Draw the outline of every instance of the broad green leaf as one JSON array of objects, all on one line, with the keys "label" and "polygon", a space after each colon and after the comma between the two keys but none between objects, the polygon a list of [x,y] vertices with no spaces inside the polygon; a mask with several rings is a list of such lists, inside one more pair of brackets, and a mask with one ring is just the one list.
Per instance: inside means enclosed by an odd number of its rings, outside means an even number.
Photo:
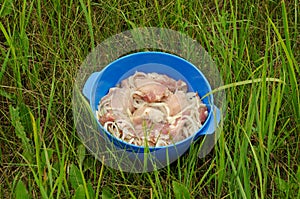
[{"label": "broad green leaf", "polygon": [[15,132],[18,138],[20,138],[25,145],[30,146],[29,144],[29,140],[26,136],[26,134],[24,130],[24,128],[20,121],[19,111],[19,107],[15,108],[10,105],[9,108],[9,110],[11,118],[11,122],[12,124],[15,128]]},{"label": "broad green leaf", "polygon": [[[20,102],[18,106],[19,108],[20,120],[24,128],[25,132],[33,132],[33,128],[30,116],[30,110],[27,105],[23,102]],[[30,138],[28,134],[29,140],[31,137]]]},{"label": "broad green leaf", "polygon": [[77,187],[81,186],[79,185],[83,185],[83,182],[80,171],[76,165],[72,164],[71,163],[70,169],[69,180],[73,189],[77,189]]},{"label": "broad green leaf", "polygon": [[86,198],[85,195],[85,191],[83,185],[79,185],[76,190],[72,198],[75,199],[82,199]]},{"label": "broad green leaf", "polygon": [[111,193],[110,188],[106,186],[107,187],[103,187],[102,191],[102,195],[101,198],[104,199],[112,199],[113,198],[113,194]]},{"label": "broad green leaf", "polygon": [[41,165],[43,169],[45,167],[47,162],[46,161],[47,159],[50,160],[54,151],[54,150],[50,148],[48,148],[44,149],[41,153]]},{"label": "broad green leaf", "polygon": [[25,199],[29,198],[28,192],[25,185],[22,180],[19,180],[15,188],[15,198],[18,199]]},{"label": "broad green leaf", "polygon": [[191,198],[190,195],[190,194],[187,188],[182,184],[175,181],[172,182],[174,194],[176,199],[187,199]]},{"label": "broad green leaf", "polygon": [[83,162],[85,158],[85,146],[81,144],[81,145],[78,146],[77,150],[77,154],[79,161],[79,162],[82,167]]},{"label": "broad green leaf", "polygon": [[23,153],[26,158],[27,158],[30,162],[32,158],[31,151],[31,146],[30,141],[26,135],[24,128],[24,127],[21,122],[21,119],[19,115],[19,107],[15,108],[10,105],[9,108],[10,115],[11,119],[11,122],[15,129],[15,132],[17,136],[22,142]]}]

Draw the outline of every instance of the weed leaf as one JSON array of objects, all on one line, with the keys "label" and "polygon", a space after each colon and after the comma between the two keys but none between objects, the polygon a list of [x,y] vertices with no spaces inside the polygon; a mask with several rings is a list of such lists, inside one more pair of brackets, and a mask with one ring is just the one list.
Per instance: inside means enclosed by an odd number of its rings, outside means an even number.
[{"label": "weed leaf", "polygon": [[29,198],[28,192],[25,185],[22,180],[19,180],[15,188],[15,198],[18,199],[25,199]]},{"label": "weed leaf", "polygon": [[21,119],[19,113],[19,107],[15,108],[10,105],[9,108],[10,115],[11,119],[11,122],[15,129],[15,132],[17,136],[22,142],[22,147],[24,150],[23,152],[25,157],[30,160],[31,160],[31,156],[30,152],[31,147],[29,138],[26,135],[25,130],[24,132],[24,127],[21,122]]},{"label": "weed leaf", "polygon": [[113,197],[109,187],[105,186],[107,187],[103,187],[102,194],[101,198],[104,199],[112,199]]},{"label": "weed leaf", "polygon": [[54,150],[50,148],[48,148],[44,149],[41,153],[41,168],[44,168],[45,167],[47,163],[47,158],[49,161],[52,157]]},{"label": "weed leaf", "polygon": [[79,161],[79,163],[82,167],[83,162],[85,158],[85,146],[81,144],[82,145],[79,145],[77,149],[77,153]]},{"label": "weed leaf", "polygon": [[288,183],[284,180],[279,177],[278,178],[277,176],[275,181],[279,190],[283,192],[287,192],[285,191],[288,190]]},{"label": "weed leaf", "polygon": [[70,170],[70,178],[69,178],[71,185],[73,189],[77,189],[79,186],[83,184],[83,182],[80,171],[76,165],[72,164],[71,163]]},{"label": "weed leaf", "polygon": [[190,199],[190,194],[187,188],[182,184],[175,181],[172,182],[174,194],[176,199]]},{"label": "weed leaf", "polygon": [[71,198],[76,199],[84,199],[85,197],[85,191],[83,185],[79,185],[76,190],[74,196]]}]

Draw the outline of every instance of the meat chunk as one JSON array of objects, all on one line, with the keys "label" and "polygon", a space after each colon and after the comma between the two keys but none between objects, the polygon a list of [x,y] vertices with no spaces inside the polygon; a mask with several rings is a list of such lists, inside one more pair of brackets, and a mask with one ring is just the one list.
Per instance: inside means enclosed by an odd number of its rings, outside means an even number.
[{"label": "meat chunk", "polygon": [[206,106],[201,106],[198,110],[200,114],[199,117],[200,120],[202,124],[205,122],[208,115],[208,110]]},{"label": "meat chunk", "polygon": [[132,120],[134,124],[135,125],[140,124],[144,121],[147,120],[152,122],[153,123],[159,123],[163,121],[164,121],[165,117],[163,112],[155,108],[144,106],[143,106],[139,108],[133,113]]},{"label": "meat chunk", "polygon": [[161,101],[164,97],[168,96],[170,92],[169,92],[168,88],[160,84],[154,83],[156,84],[148,84],[141,87],[137,89],[140,92],[137,92],[137,96],[138,95],[144,100],[147,102],[156,102]]},{"label": "meat chunk", "polygon": [[179,80],[177,81],[171,78],[166,75],[163,75],[155,73],[151,73],[150,76],[153,80],[165,86],[172,92],[174,92],[178,90],[181,90],[185,92],[187,91],[187,84],[181,80]]},{"label": "meat chunk", "polygon": [[182,109],[188,105],[188,101],[187,101],[185,93],[183,91],[179,91],[174,94],[170,95],[167,100],[166,103],[170,111],[170,116],[173,116],[180,112]]},{"label": "meat chunk", "polygon": [[134,109],[133,104],[133,100],[130,95],[130,90],[116,87],[110,89],[109,94],[111,97],[112,95],[110,104],[113,109],[113,110],[117,110],[123,112],[123,113],[127,113],[127,108],[131,113]]},{"label": "meat chunk", "polygon": [[111,111],[108,112],[103,115],[101,116],[103,117],[99,117],[99,122],[103,125],[107,122],[109,121],[112,122],[115,120],[115,117]]}]

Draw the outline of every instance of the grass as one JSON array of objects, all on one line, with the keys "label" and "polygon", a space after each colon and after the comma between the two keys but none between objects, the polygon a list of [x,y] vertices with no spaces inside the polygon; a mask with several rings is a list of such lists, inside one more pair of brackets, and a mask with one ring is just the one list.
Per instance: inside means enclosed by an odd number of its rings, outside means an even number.
[{"label": "grass", "polygon": [[[2,66],[0,72],[0,197],[9,198],[179,198],[300,198],[300,93],[299,82],[300,78],[299,1],[240,1],[236,0],[194,1],[121,1],[117,0],[96,2],[80,0],[76,1],[40,1],[22,1],[4,0],[0,5],[0,62]],[[196,158],[199,143],[176,162],[161,170],[142,174],[123,173],[104,166],[87,151],[77,136],[72,116],[72,89],[77,71],[87,54],[98,44],[113,35],[132,28],[146,26],[164,27],[180,31],[199,41],[215,61],[224,80],[228,103],[227,112],[220,138],[211,153],[203,159]],[[276,77],[280,82],[268,81]],[[250,84],[238,84],[244,80]],[[254,78],[261,81],[250,83]]]}]

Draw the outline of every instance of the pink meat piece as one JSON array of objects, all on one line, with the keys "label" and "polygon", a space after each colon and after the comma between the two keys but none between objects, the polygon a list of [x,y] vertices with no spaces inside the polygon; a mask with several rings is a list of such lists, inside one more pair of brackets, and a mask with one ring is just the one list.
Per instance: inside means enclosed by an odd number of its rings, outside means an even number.
[{"label": "pink meat piece", "polygon": [[183,81],[182,80],[178,80],[177,83],[177,90],[178,90],[182,91],[187,92],[188,90],[187,84]]},{"label": "pink meat piece", "polygon": [[119,86],[122,88],[130,88],[128,79],[123,79],[125,80],[122,80]]},{"label": "pink meat piece", "polygon": [[185,121],[181,119],[179,119],[177,123],[174,125],[170,125],[169,130],[169,132],[173,139],[173,142],[178,142],[176,141],[182,140],[182,136],[184,136],[180,133],[185,123]]},{"label": "pink meat piece", "polygon": [[147,84],[137,89],[137,90],[141,92],[140,96],[143,97],[141,98],[147,102],[156,102],[161,101],[164,97],[168,96],[170,92],[169,91],[167,87],[162,85],[163,84],[152,83],[154,84]]},{"label": "pink meat piece", "polygon": [[[162,129],[164,126],[164,124],[162,123],[153,123],[150,121],[146,121],[144,125],[144,123],[142,124],[135,125],[135,128],[136,136],[142,138],[140,137],[145,137],[145,135],[147,139],[149,146],[155,146],[159,136],[165,136],[160,133],[162,133]],[[146,132],[148,133],[147,136],[146,136],[145,131],[145,126],[144,126],[145,124],[147,129],[148,127],[151,131]],[[141,144],[143,144],[142,142]]]},{"label": "pink meat piece", "polygon": [[113,109],[118,109],[123,111],[121,112],[127,112],[127,109],[129,109],[131,113],[134,109],[133,104],[133,100],[130,96],[130,90],[125,88],[114,88],[111,101],[111,105]]},{"label": "pink meat piece", "polygon": [[131,119],[132,119],[133,124],[136,125],[142,124],[144,117],[143,119],[143,114],[146,108],[147,107],[143,106],[141,107],[134,111],[134,112]]},{"label": "pink meat piece", "polygon": [[179,91],[174,94],[170,95],[166,101],[166,103],[170,111],[170,116],[173,116],[180,112],[183,109],[188,105],[188,101],[187,101],[185,93],[183,91]]},{"label": "pink meat piece", "polygon": [[172,125],[168,124],[163,124],[163,125],[160,132],[164,135],[169,134],[170,136],[173,140],[171,141],[176,142],[183,139],[183,135],[180,134],[182,133],[180,133],[183,127],[185,122],[181,119],[177,119],[175,123],[175,124]]},{"label": "pink meat piece", "polygon": [[170,116],[174,116],[175,115],[179,112],[180,112],[181,108],[182,108],[177,95],[173,94],[167,99],[166,103],[170,111]]},{"label": "pink meat piece", "polygon": [[145,121],[145,123],[136,124],[134,127],[135,129],[135,135],[139,138],[145,137],[146,133],[145,135],[146,131],[145,133],[145,127],[146,129],[148,128],[152,130],[150,131],[146,132],[151,134],[147,136],[149,136],[150,137],[154,135],[152,135],[154,131],[153,130],[153,124],[149,121]]},{"label": "pink meat piece", "polygon": [[140,138],[144,136],[144,129],[142,124],[143,123],[134,125],[135,133],[136,137]]},{"label": "pink meat piece", "polygon": [[106,113],[101,117],[100,116],[99,121],[103,126],[106,122],[110,121],[111,122],[115,120],[115,117],[111,111],[110,111]]},{"label": "pink meat piece", "polygon": [[132,88],[134,86],[136,87],[143,86],[138,82],[143,81],[141,82],[142,84],[144,80],[145,81],[149,82],[149,78],[147,78],[147,74],[142,72],[136,72],[134,75],[121,81],[120,87],[123,88]]},{"label": "pink meat piece", "polygon": [[199,109],[199,114],[200,112],[199,118],[202,124],[204,123],[208,115],[208,111],[207,107],[201,106]]},{"label": "pink meat piece", "polygon": [[102,121],[114,121],[110,119],[109,120],[106,118],[112,118],[117,119],[117,115],[115,113],[114,115],[114,110],[119,110],[124,113],[127,113],[127,108],[131,112],[135,111],[134,110],[133,104],[133,100],[130,96],[130,90],[123,88],[122,88],[115,87],[110,89],[108,94],[102,98],[102,101],[106,100],[110,98],[111,98],[110,103],[109,101],[109,106],[113,108],[113,111],[109,113],[106,113],[110,115],[104,115]]},{"label": "pink meat piece", "polygon": [[141,123],[146,120],[150,121],[155,124],[155,123],[159,123],[163,121],[164,121],[164,113],[159,110],[155,108],[143,106],[134,111],[132,118],[134,125],[142,124]]},{"label": "pink meat piece", "polygon": [[167,126],[167,124],[160,122],[159,123],[155,123],[152,128],[154,129],[151,131],[156,132],[162,133],[162,132],[165,127],[166,124]]},{"label": "pink meat piece", "polygon": [[136,78],[134,81],[135,86],[138,88],[148,85],[155,84],[161,85],[161,83],[157,82],[150,78]]},{"label": "pink meat piece", "polygon": [[170,125],[168,124],[163,124],[161,129],[160,129],[162,134],[168,134],[170,131]]},{"label": "pink meat piece", "polygon": [[172,92],[175,92],[177,90],[181,90],[186,92],[187,91],[187,87],[186,83],[181,80],[179,80],[177,81],[171,78],[166,75],[156,74],[158,73],[152,73],[151,76],[151,78],[165,86]]}]

